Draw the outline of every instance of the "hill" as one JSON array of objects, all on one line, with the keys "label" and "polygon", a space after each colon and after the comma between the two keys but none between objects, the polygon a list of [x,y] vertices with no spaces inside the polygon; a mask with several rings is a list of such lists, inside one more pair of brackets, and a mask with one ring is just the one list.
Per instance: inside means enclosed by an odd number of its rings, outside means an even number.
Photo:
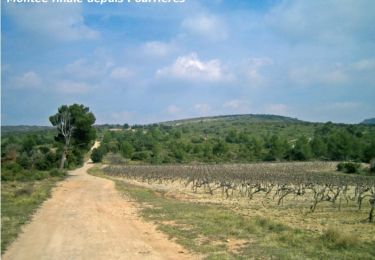
[{"label": "hill", "polygon": [[53,129],[52,127],[48,126],[37,126],[23,125],[20,125],[16,126],[1,126],[1,130],[2,134],[15,133],[24,133],[37,132],[45,130],[49,130]]},{"label": "hill", "polygon": [[369,118],[371,119],[367,119],[361,122],[360,124],[373,125],[375,125],[375,118]]},{"label": "hill", "polygon": [[254,123],[300,123],[305,122],[294,118],[276,115],[256,114],[241,114],[237,115],[226,115],[218,116],[204,117],[192,118],[179,120],[167,121],[159,124],[165,125],[176,126],[184,124],[197,123],[210,122],[214,121],[219,122],[231,122]]}]

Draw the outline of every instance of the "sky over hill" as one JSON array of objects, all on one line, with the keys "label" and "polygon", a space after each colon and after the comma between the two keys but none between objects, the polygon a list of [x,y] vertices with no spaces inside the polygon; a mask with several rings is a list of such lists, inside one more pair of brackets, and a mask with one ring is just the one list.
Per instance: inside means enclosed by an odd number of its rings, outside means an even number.
[{"label": "sky over hill", "polygon": [[60,104],[82,103],[90,107],[97,117],[97,123],[145,123],[212,115],[227,114],[259,113],[284,115],[311,121],[327,121],[355,123],[374,116],[375,102],[375,1],[369,0],[319,0],[315,1],[267,0],[188,0],[179,4],[139,4],[133,3],[113,4],[12,4],[2,1],[2,124],[48,124],[48,116],[54,113]]}]

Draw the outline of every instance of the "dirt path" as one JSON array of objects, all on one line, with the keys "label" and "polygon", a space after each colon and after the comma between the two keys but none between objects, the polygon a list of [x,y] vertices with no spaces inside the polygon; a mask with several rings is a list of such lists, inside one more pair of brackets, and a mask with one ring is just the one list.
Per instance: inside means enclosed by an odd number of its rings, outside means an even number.
[{"label": "dirt path", "polygon": [[116,190],[112,181],[88,175],[87,170],[93,165],[87,162],[83,167],[71,172],[69,178],[58,185],[53,191],[52,198],[46,201],[34,217],[31,223],[25,226],[24,231],[19,237],[9,248],[3,257],[4,260],[13,259],[18,260],[25,259],[29,260],[34,259],[130,259],[190,259],[197,258],[187,254],[183,248],[169,240],[162,234],[156,231],[154,226],[139,219],[137,215],[137,209],[135,204],[126,199],[122,198]]}]

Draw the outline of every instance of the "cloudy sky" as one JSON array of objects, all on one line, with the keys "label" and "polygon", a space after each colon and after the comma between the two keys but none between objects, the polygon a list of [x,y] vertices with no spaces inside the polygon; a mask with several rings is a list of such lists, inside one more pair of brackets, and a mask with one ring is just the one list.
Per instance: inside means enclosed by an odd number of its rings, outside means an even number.
[{"label": "cloudy sky", "polygon": [[271,0],[187,0],[182,4],[138,4],[132,3],[114,4],[8,4],[2,0],[2,68],[2,124],[33,124],[48,125],[48,116],[56,112],[58,105],[80,103],[88,105],[97,117],[97,123],[148,123],[199,116],[252,113],[278,114],[311,121],[356,123],[375,115],[375,0],[317,0],[313,1]]}]

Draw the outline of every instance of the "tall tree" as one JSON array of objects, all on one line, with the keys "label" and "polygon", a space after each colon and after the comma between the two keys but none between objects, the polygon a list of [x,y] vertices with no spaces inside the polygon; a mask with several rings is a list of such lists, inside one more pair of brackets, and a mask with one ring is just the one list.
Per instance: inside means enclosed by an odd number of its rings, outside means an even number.
[{"label": "tall tree", "polygon": [[88,107],[82,105],[74,104],[70,106],[64,105],[58,108],[58,112],[54,115],[50,116],[49,121],[50,119],[51,124],[57,128],[58,134],[56,137],[57,141],[62,143],[63,147],[60,164],[60,169],[64,168],[65,163],[69,149],[73,146],[80,149],[87,149],[91,141],[95,139],[95,129],[92,127],[95,122],[95,116],[90,112]]}]

